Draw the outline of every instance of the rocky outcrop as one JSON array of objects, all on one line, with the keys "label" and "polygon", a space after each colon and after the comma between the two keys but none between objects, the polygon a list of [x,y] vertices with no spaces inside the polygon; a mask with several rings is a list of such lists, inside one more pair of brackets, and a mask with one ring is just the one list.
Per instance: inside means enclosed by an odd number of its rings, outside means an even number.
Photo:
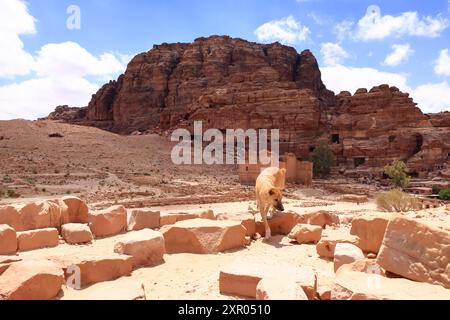
[{"label": "rocky outcrop", "polygon": [[[400,92],[398,88],[381,85],[370,90],[360,89],[353,95],[347,92],[342,92],[336,96],[336,106],[331,123],[333,149],[339,164],[347,168],[357,168],[360,172],[366,170],[368,174],[382,174],[382,167],[396,159],[405,160],[413,175],[426,175],[428,171],[439,170],[449,163],[448,153],[450,152],[450,147],[447,142],[450,135],[450,127],[445,125],[445,114],[427,115],[423,114],[407,93]],[[370,171],[370,168],[378,168],[378,171]]]},{"label": "rocky outcrop", "polygon": [[152,131],[159,132],[180,127],[191,129],[195,120],[203,121],[203,129],[280,129],[280,152],[293,152],[299,157],[307,157],[321,141],[330,145],[340,167],[347,176],[365,175],[371,178],[382,176],[382,167],[396,159],[407,161],[413,175],[426,177],[431,171],[437,174],[450,167],[450,113],[424,115],[409,95],[387,85],[377,86],[369,90],[361,88],[354,94],[343,92],[336,95],[327,89],[321,79],[321,73],[314,55],[308,50],[299,53],[293,48],[276,43],[270,44],[259,44],[225,36],[213,36],[196,39],[193,43],[157,44],[149,51],[138,55],[131,60],[124,74],[117,79],[106,84],[95,94],[86,109],[81,109],[78,113],[64,107],[48,118],[60,118],[70,122],[82,123],[121,133],[131,133],[137,131]]},{"label": "rocky outcrop", "polygon": [[61,106],[57,106],[54,112],[50,113],[46,118],[39,119],[42,120],[60,120],[68,122],[72,122],[81,121],[85,119],[86,117],[86,108],[70,107],[68,105],[65,105]]}]

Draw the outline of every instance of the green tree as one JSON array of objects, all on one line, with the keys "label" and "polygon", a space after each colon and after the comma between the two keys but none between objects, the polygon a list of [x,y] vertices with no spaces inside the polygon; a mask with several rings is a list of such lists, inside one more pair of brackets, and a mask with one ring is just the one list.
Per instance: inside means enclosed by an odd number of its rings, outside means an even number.
[{"label": "green tree", "polygon": [[408,169],[406,165],[403,161],[396,160],[390,165],[385,165],[384,170],[385,174],[389,176],[391,180],[391,183],[394,187],[404,189],[408,187],[410,183],[411,178],[408,174]]},{"label": "green tree", "polygon": [[450,189],[444,189],[439,192],[439,198],[443,200],[450,200]]},{"label": "green tree", "polygon": [[312,153],[311,158],[312,163],[313,161],[313,166],[314,176],[322,177],[326,176],[330,174],[331,170],[335,163],[333,154],[328,145],[322,142]]}]

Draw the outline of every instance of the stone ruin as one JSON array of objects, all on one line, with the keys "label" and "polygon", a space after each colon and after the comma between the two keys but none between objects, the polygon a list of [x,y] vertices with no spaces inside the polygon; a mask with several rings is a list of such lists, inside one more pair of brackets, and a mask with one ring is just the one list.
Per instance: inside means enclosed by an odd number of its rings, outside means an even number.
[{"label": "stone ruin", "polygon": [[[313,178],[313,163],[309,161],[303,161],[299,159],[292,153],[286,153],[280,157],[279,164],[279,168],[283,168],[286,169],[286,182],[300,184],[306,186],[311,186]],[[253,164],[246,163],[239,165],[239,182],[244,185],[254,186],[261,171],[270,166],[269,165]]]},{"label": "stone ruin", "polygon": [[[130,275],[138,268],[151,268],[165,264],[164,257],[168,254],[188,253],[202,255],[243,249],[264,233],[263,223],[250,214],[240,215],[215,215],[212,210],[189,214],[165,214],[147,209],[136,209],[129,212],[121,205],[98,211],[90,211],[84,202],[74,196],[61,199],[13,206],[0,207],[0,300],[51,299],[60,297],[61,289],[73,283],[69,281],[75,269],[80,272],[80,287],[71,287],[76,290],[89,288],[87,297],[106,299],[113,294],[125,295],[120,285],[96,292],[94,284],[118,279]],[[269,222],[273,234],[286,236],[298,245],[314,245],[316,254],[334,265],[335,279],[332,287],[321,286],[321,279],[312,267],[274,264],[272,260],[241,257],[217,270],[217,279],[220,293],[238,297],[264,300],[277,299],[311,300],[396,299],[450,299],[450,276],[449,263],[450,229],[446,227],[439,228],[396,214],[369,214],[353,218],[349,232],[345,234],[337,229],[342,222],[337,214],[325,211],[300,214],[292,211],[274,217]],[[28,258],[22,253],[45,248],[53,248],[66,244],[74,248],[66,252],[41,258]],[[115,239],[109,249],[102,247],[102,254],[89,252],[90,247],[104,237]],[[145,291],[132,295],[133,299],[146,299]]]}]

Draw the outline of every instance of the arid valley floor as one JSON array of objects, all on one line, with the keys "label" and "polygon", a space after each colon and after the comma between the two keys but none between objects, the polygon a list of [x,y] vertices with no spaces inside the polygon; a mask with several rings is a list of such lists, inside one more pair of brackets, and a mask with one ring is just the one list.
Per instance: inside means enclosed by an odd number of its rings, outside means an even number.
[{"label": "arid valley floor", "polygon": [[[0,121],[0,188],[2,192],[0,206],[37,202],[75,196],[87,203],[90,211],[101,210],[116,205],[123,205],[130,214],[133,209],[146,208],[160,212],[160,217],[188,215],[213,210],[216,221],[230,220],[234,221],[245,220],[251,224],[251,211],[255,211],[254,188],[242,186],[238,182],[237,166],[177,166],[172,164],[170,157],[172,144],[167,137],[152,135],[121,136],[98,129],[49,121]],[[377,191],[374,186],[362,185],[342,178],[333,180],[315,180],[311,187],[288,184],[285,193],[285,213],[277,214],[272,220],[275,229],[285,234],[276,234],[267,242],[257,236],[247,237],[246,246],[212,254],[164,253],[164,262],[149,267],[134,267],[131,274],[83,286],[81,291],[64,286],[54,299],[226,299],[253,298],[221,292],[219,279],[221,271],[235,261],[254,261],[252,265],[242,262],[242,274],[253,266],[288,275],[291,269],[306,267],[316,280],[303,286],[314,287],[314,299],[330,299],[336,277],[333,258],[320,256],[315,243],[299,244],[286,236],[290,230],[284,231],[292,221],[318,213],[327,223],[321,239],[337,239],[333,243],[348,242],[353,243],[355,235],[350,235],[353,220],[365,216],[375,216],[389,219],[391,213],[379,212],[372,198]],[[449,282],[450,278],[450,243],[440,243],[438,248],[426,248],[425,244],[414,248],[428,260],[437,251],[439,262],[416,263],[426,270],[422,274],[441,272],[441,282],[447,286],[413,281],[388,272],[384,278],[394,281],[408,281],[404,288],[400,282],[389,282],[371,293],[360,289],[357,277],[352,278],[357,266],[348,272],[351,284],[344,290],[341,282],[338,298],[348,291],[359,294],[359,298],[402,299],[450,298]],[[0,283],[12,285],[10,279],[2,280],[13,265],[28,260],[47,260],[61,262],[68,260],[102,259],[114,255],[115,244],[128,236],[130,232],[93,240],[91,244],[69,245],[60,238],[58,246],[27,251],[19,251],[16,255],[0,256]],[[440,234],[431,236],[448,238],[450,230],[450,209],[448,205],[408,212],[404,216],[428,226]],[[360,203],[351,202],[344,194],[368,195],[368,202]],[[375,265],[376,254],[365,253],[365,265]],[[257,213],[252,228],[258,231],[260,217]],[[9,295],[0,289],[0,299]],[[409,260],[419,259],[413,253]],[[332,217],[334,223],[328,223],[328,217]],[[96,269],[97,273],[108,272]],[[108,265],[112,270],[117,266]]]}]

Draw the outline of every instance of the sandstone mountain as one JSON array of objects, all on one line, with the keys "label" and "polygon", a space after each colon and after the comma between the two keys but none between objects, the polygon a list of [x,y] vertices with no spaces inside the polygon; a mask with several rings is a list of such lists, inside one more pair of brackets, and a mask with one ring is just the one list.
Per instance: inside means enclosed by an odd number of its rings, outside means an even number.
[{"label": "sandstone mountain", "polygon": [[151,51],[135,56],[128,65],[126,72],[115,81],[107,83],[95,94],[87,107],[79,109],[60,107],[48,117],[69,122],[94,126],[115,132],[127,134],[137,131],[163,131],[179,127],[191,128],[194,120],[203,120],[203,129],[214,128],[222,130],[236,128],[248,129],[279,128],[281,137],[280,146],[282,152],[293,152],[299,157],[307,157],[321,141],[330,144],[337,159],[337,164],[351,173],[357,167],[357,174],[380,174],[382,167],[394,159],[406,160],[414,175],[421,176],[450,174],[450,113],[424,115],[407,93],[400,92],[397,88],[381,85],[370,90],[360,89],[353,95],[347,91],[336,95],[324,86],[316,59],[308,49],[299,54],[294,48],[278,44],[259,44],[224,36],[213,36],[197,39],[192,43],[183,43],[155,45]]}]

